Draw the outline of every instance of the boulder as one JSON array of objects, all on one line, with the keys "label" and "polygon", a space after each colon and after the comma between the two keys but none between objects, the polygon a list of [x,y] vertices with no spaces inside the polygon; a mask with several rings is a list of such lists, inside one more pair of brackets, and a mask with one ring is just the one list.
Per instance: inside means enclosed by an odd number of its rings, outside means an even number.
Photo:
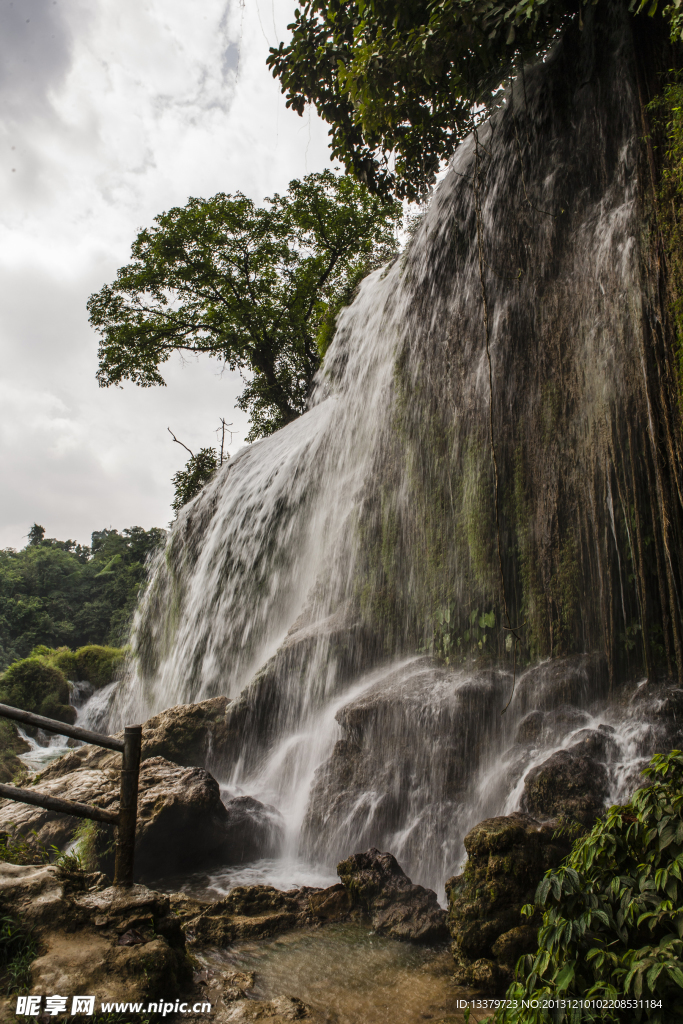
[{"label": "boulder", "polygon": [[370,917],[375,931],[393,938],[418,942],[435,942],[445,939],[448,933],[445,911],[439,906],[435,892],[411,882],[392,855],[373,848],[364,853],[356,854],[338,864],[337,871],[355,906],[360,908]]},{"label": "boulder", "polygon": [[285,891],[281,891],[267,885],[241,886],[234,888],[224,897],[213,903],[199,901],[178,893],[171,897],[172,906],[182,922],[188,942],[195,946],[213,946],[224,947],[239,939],[265,938],[293,928],[345,921],[361,915],[354,913],[353,901],[344,886],[338,884],[326,889],[306,887]]},{"label": "boulder", "polygon": [[585,708],[609,696],[609,677],[605,655],[596,653],[576,655],[545,661],[525,671],[518,680],[511,707],[523,715],[535,710],[550,710],[564,704],[579,708]]},{"label": "boulder", "polygon": [[[34,992],[55,993],[68,997],[78,994],[94,994],[98,1000],[140,1001],[157,998],[173,999],[192,982],[192,971],[179,921],[171,913],[168,897],[139,885],[124,890],[109,887],[103,874],[66,873],[53,865],[21,866],[0,862],[0,901],[4,912],[22,924],[38,940],[40,956],[31,964],[31,987]],[[3,1020],[14,1007],[6,1004],[0,1010]],[[121,941],[132,932],[137,936],[133,944]]]},{"label": "boulder", "polygon": [[[143,762],[152,757],[162,757],[181,766],[209,768],[213,750],[221,745],[225,728],[226,716],[230,703],[226,697],[217,697],[194,704],[179,705],[168,709],[152,717],[143,724],[141,758]],[[117,769],[120,763],[120,755],[110,750],[92,745],[83,745],[51,762],[41,774],[41,780],[60,778],[79,768],[104,770]],[[120,740],[123,736],[123,732],[115,734]]]},{"label": "boulder", "polygon": [[[572,748],[555,752],[540,765],[532,769],[525,777],[522,808],[541,819],[547,819],[563,816],[574,819],[590,827],[604,808],[609,792],[609,782],[606,766],[583,749],[600,749],[600,733],[596,739],[592,730],[584,741],[580,741]],[[604,736],[605,746],[609,741],[609,736]]]},{"label": "boulder", "polygon": [[[258,850],[261,857],[273,853],[283,833],[277,811],[248,798],[231,802],[237,806],[227,807],[221,801],[218,783],[202,768],[185,768],[157,756],[143,761],[140,772],[135,860],[136,879],[151,879],[181,871],[189,871],[214,863],[239,863],[245,855],[250,860]],[[115,812],[118,808],[119,774],[114,767],[83,767],[76,751],[59,760],[73,769],[63,774],[46,771],[35,787],[40,792],[99,806]],[[39,842],[63,848],[72,840],[81,819],[6,800],[0,810],[0,831],[14,824],[24,835],[36,830]],[[99,826],[94,851],[99,866],[110,874],[113,869],[113,826]]]},{"label": "boulder", "polygon": [[225,805],[228,816],[226,843],[229,850],[229,859],[225,863],[243,863],[261,858],[277,856],[282,844],[284,829],[283,818],[276,808],[263,804],[251,796],[240,796],[227,801]]},{"label": "boulder", "polygon": [[553,839],[553,826],[543,825],[525,813],[517,813],[485,820],[469,832],[464,841],[468,859],[463,874],[449,879],[446,884],[448,900],[448,922],[452,938],[457,981],[493,994],[502,992],[512,979],[512,970],[518,957],[537,948],[536,934],[540,921],[535,918],[530,921],[521,918],[521,907],[534,901],[535,891],[546,870],[556,867],[569,850],[569,841],[562,839]]}]

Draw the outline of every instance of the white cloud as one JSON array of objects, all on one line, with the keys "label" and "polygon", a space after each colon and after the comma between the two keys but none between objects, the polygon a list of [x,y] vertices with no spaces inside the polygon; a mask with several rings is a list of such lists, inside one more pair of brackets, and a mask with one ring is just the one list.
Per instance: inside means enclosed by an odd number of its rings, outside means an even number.
[{"label": "white cloud", "polygon": [[106,526],[165,525],[170,515],[171,475],[184,464],[186,455],[169,440],[167,425],[192,448],[212,444],[219,415],[236,422],[236,445],[248,432],[246,417],[233,408],[242,381],[211,361],[168,364],[165,389],[99,389],[95,380],[97,338],[88,325],[85,301],[126,262],[135,232],[162,211],[196,196],[241,190],[257,201],[285,187],[290,178],[328,166],[326,128],[314,115],[302,119],[289,111],[265,64],[268,47],[284,29],[294,7],[289,2],[229,4],[216,0],[150,0],[91,5],[74,0],[17,0],[0,8],[0,95],[4,112],[0,135],[0,357],[4,372],[0,395],[0,478],[3,482],[0,545],[21,546],[33,520],[40,522],[50,535],[88,541],[90,531]]}]

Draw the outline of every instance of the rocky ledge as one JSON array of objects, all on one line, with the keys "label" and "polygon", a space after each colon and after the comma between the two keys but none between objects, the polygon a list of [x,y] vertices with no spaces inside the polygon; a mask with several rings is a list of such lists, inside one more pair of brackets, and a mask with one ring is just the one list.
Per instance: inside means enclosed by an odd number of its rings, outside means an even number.
[{"label": "rocky ledge", "polygon": [[555,825],[541,823],[523,812],[484,820],[469,832],[464,841],[468,859],[463,874],[449,879],[445,885],[449,902],[448,920],[453,943],[452,948],[456,966],[456,978],[461,982],[492,994],[504,992],[513,977],[513,970],[518,957],[537,950],[537,934],[540,918],[521,919],[521,906],[534,903],[535,890],[546,870],[556,867],[569,850],[569,841],[554,838]]}]

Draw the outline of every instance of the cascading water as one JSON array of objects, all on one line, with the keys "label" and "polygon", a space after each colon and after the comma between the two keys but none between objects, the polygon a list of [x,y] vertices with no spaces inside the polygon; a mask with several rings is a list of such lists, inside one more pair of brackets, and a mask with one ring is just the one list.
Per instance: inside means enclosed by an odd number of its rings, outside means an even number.
[{"label": "cascading water", "polygon": [[[671,554],[681,535],[678,437],[671,380],[672,355],[651,268],[648,219],[644,210],[634,41],[621,8],[589,8],[584,31],[572,28],[544,63],[524,71],[487,125],[460,147],[404,256],[363,283],[356,301],[342,315],[307,415],[234,457],[180,515],[155,565],[134,625],[130,675],[112,695],[110,728],[177,704],[226,694],[234,743],[213,753],[211,767],[229,794],[247,793],[279,808],[288,826],[283,856],[328,865],[371,843],[392,851],[415,879],[438,888],[462,857],[462,837],[477,820],[518,807],[526,774],[552,754],[584,744],[605,765],[612,799],[626,795],[646,755],[672,738],[658,715],[654,676],[681,671],[680,566]],[[523,638],[514,655],[531,668],[514,680],[509,625]]]}]

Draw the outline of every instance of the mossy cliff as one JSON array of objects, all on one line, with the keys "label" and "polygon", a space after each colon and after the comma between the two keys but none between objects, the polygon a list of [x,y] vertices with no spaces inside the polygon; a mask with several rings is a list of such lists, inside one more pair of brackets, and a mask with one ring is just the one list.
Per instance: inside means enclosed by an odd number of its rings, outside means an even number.
[{"label": "mossy cliff", "polygon": [[514,967],[519,957],[536,949],[536,937],[541,917],[522,919],[521,907],[533,903],[537,886],[546,871],[557,866],[570,849],[568,841],[555,838],[555,826],[541,824],[525,814],[519,813],[485,820],[475,827],[464,840],[468,857],[463,874],[449,879],[446,885],[448,900],[448,917],[457,978],[461,983],[480,987],[490,993],[503,991],[512,979]]},{"label": "mossy cliff", "polygon": [[[488,651],[511,661],[509,626],[518,626],[517,661],[603,649],[612,680],[637,673],[683,677],[682,576],[679,557],[683,532],[679,293],[683,294],[677,242],[683,193],[678,167],[681,131],[675,107],[679,79],[664,92],[659,149],[643,133],[656,116],[648,107],[667,81],[658,75],[678,59],[655,23],[640,26],[637,37],[621,7],[591,8],[582,32],[574,25],[545,64],[528,70],[514,84],[503,110],[456,154],[453,179],[444,183],[432,202],[440,214],[424,220],[412,244],[425,260],[406,258],[404,274],[413,296],[405,316],[412,326],[397,351],[393,416],[362,501],[362,554],[357,586],[362,613],[382,631],[388,651],[420,645],[447,660]],[[486,614],[496,626],[484,635],[478,621]]]}]

